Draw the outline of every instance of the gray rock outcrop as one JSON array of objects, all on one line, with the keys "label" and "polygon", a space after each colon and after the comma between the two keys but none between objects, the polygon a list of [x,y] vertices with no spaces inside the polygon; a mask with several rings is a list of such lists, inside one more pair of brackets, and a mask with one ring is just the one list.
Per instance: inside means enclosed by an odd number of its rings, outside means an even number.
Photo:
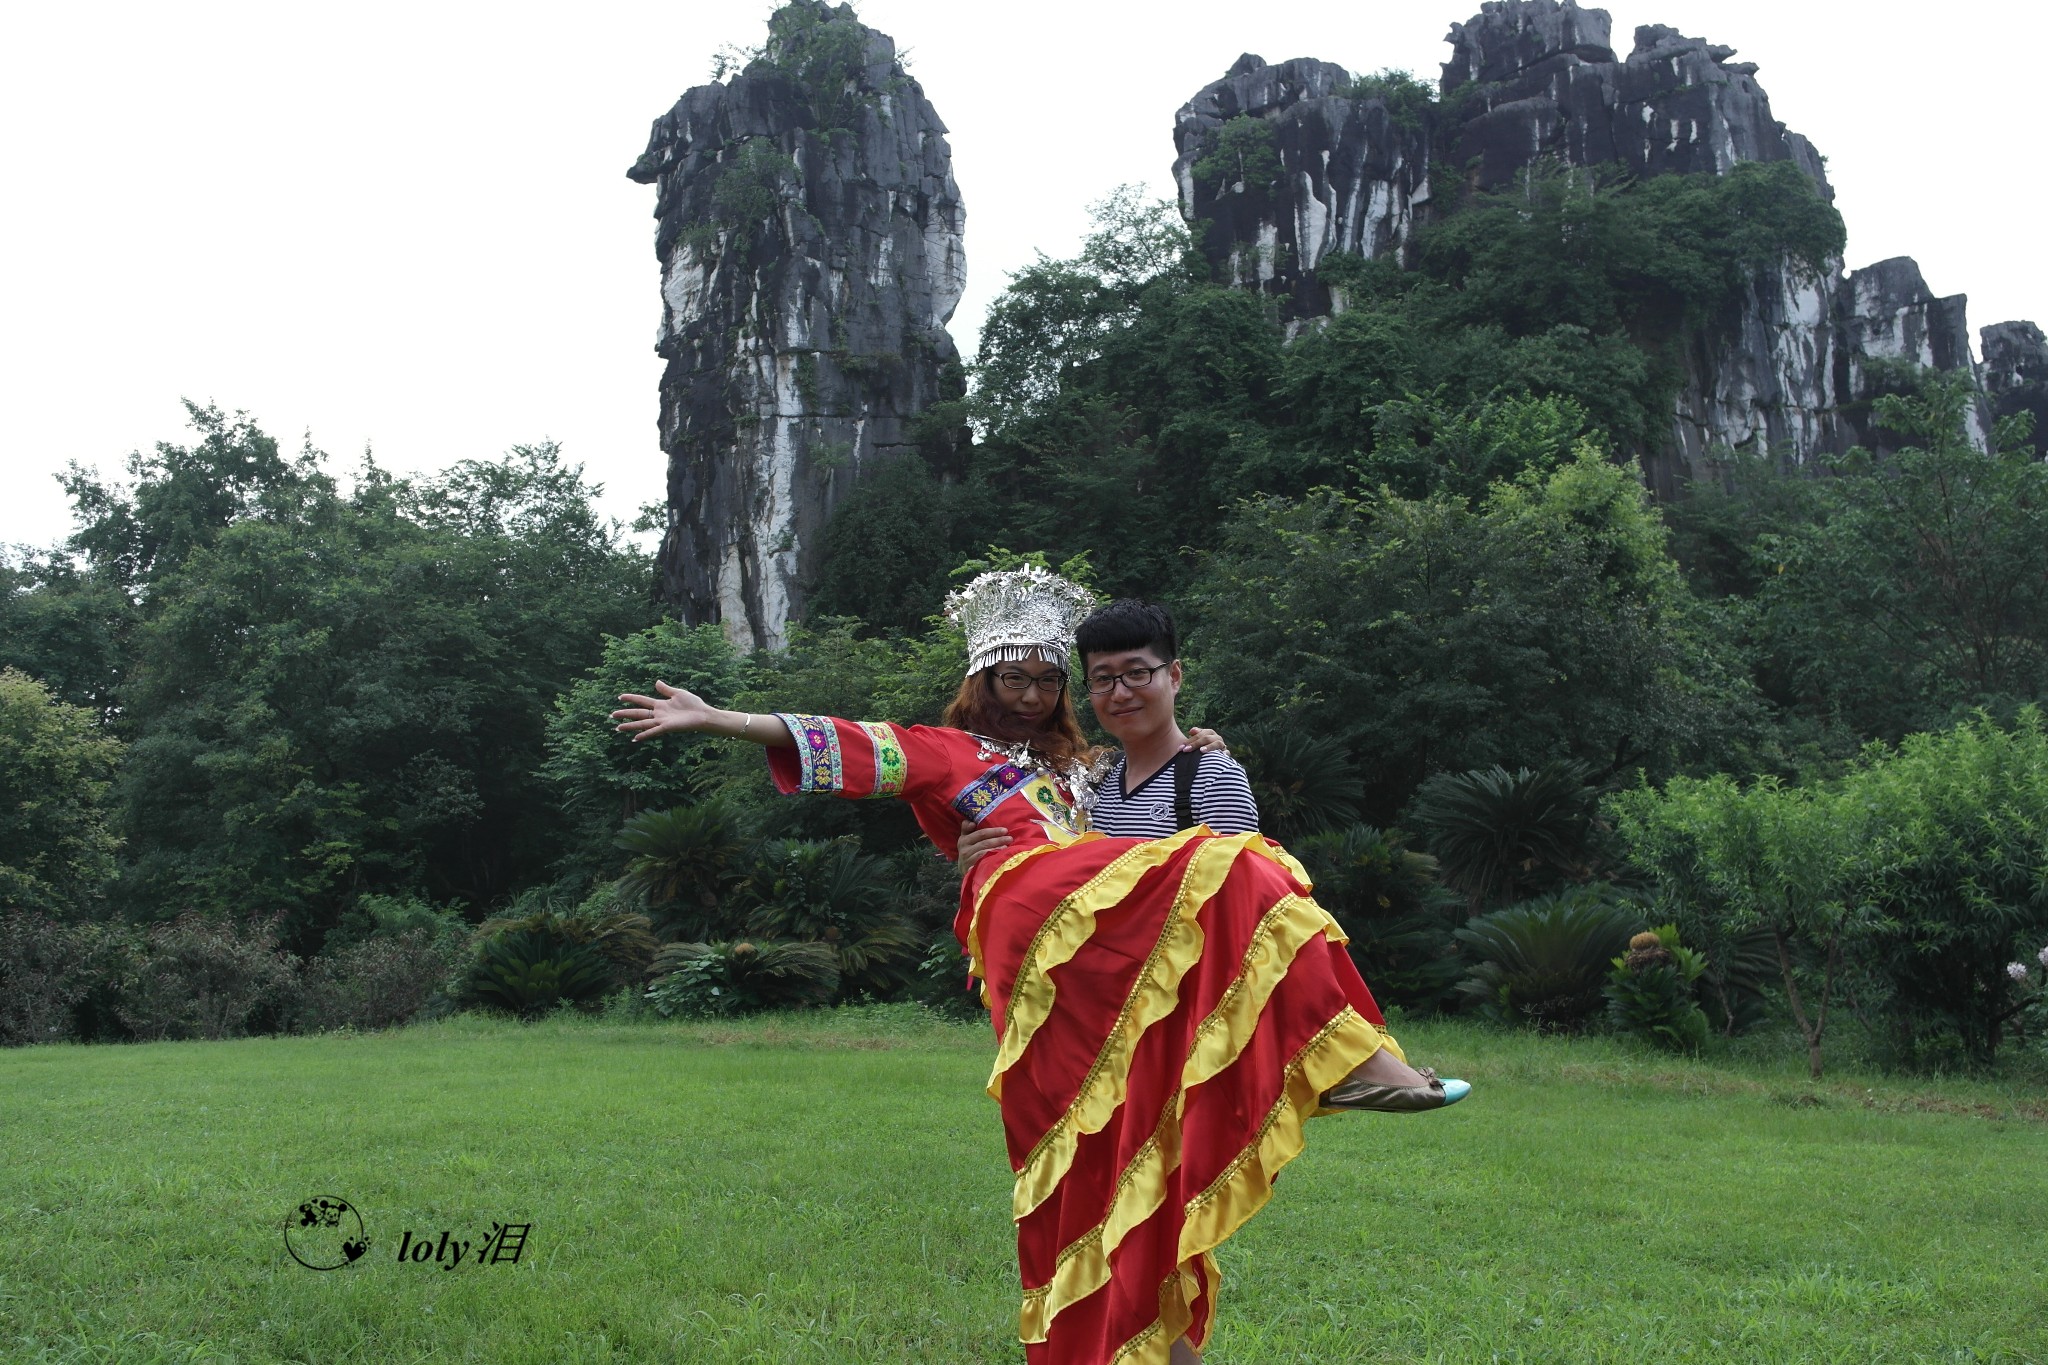
[{"label": "gray rock outcrop", "polygon": [[[1232,283],[1282,297],[1290,319],[1326,315],[1333,308],[1328,291],[1315,279],[1315,266],[1329,253],[1341,251],[1372,258],[1403,253],[1416,212],[1430,199],[1427,128],[1380,94],[1358,94],[1358,83],[1343,67],[1305,58],[1270,66],[1254,54],[1244,54],[1223,79],[1205,88],[1176,114],[1174,172],[1184,213],[1191,224],[1207,225],[1201,246]],[[1247,116],[1261,121],[1269,137],[1236,155],[1221,143],[1225,123]]]},{"label": "gray rock outcrop", "polygon": [[916,452],[912,421],[936,400],[963,392],[957,349],[945,328],[964,289],[963,204],[953,177],[945,125],[898,59],[892,38],[859,24],[849,5],[793,0],[771,16],[768,44],[735,75],[690,90],[653,125],[647,149],[627,174],[658,189],[656,251],[662,267],[660,440],[669,459],[667,532],[660,553],[664,593],[690,623],[717,622],[743,647],[779,648],[820,558],[819,536],[834,505],[875,463]]},{"label": "gray rock outcrop", "polygon": [[2036,450],[2048,450],[2048,339],[2036,324],[2024,320],[1992,324],[1981,331],[1982,359],[1980,379],[1994,422],[2025,412],[2034,417],[2030,440]]},{"label": "gray rock outcrop", "polygon": [[[1336,250],[1412,264],[1412,235],[1456,187],[1497,190],[1543,159],[1586,167],[1618,165],[1635,176],[1726,172],[1742,162],[1791,162],[1831,201],[1821,158],[1810,142],[1775,119],[1753,63],[1733,61],[1735,50],[1658,25],[1639,26],[1627,57],[1616,57],[1608,14],[1565,0],[1486,0],[1478,15],[1450,29],[1451,52],[1432,102],[1384,78],[1359,79],[1332,63],[1299,58],[1275,65],[1247,54],[1178,111],[1175,171],[1184,217],[1205,230],[1200,245],[1222,277],[1275,298],[1292,333],[1344,307],[1316,278],[1317,263]],[[1790,259],[1753,271],[1740,304],[1686,336],[1680,348],[1682,378],[1665,447],[1638,452],[1652,486],[1665,495],[1706,471],[1717,446],[1777,451],[1799,460],[1883,441],[1868,419],[1871,399],[1897,379],[1899,361],[1949,371],[1971,367],[1963,296],[1937,297],[1903,257],[1845,275],[1839,259],[1812,270]],[[2007,405],[2037,401],[2039,381],[2014,377]],[[2013,355],[2028,353],[2026,337],[2001,332]]]}]

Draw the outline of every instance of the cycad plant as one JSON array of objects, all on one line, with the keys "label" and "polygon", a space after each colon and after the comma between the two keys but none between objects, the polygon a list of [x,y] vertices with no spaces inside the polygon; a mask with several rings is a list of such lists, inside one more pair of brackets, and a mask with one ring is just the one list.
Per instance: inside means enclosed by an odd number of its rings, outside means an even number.
[{"label": "cycad plant", "polygon": [[1631,937],[1643,926],[1640,909],[1601,885],[1571,888],[1472,919],[1454,934],[1476,961],[1457,989],[1483,1016],[1496,1022],[1532,1025],[1544,1031],[1578,1032],[1604,1007],[1603,989],[1613,959],[1626,951]]},{"label": "cycad plant", "polygon": [[587,1006],[599,1000],[612,985],[611,970],[603,954],[590,944],[574,941],[553,924],[540,922],[491,934],[482,940],[468,975],[468,993],[476,1000],[527,1016],[543,1013],[562,1001]]},{"label": "cycad plant", "polygon": [[1454,774],[1439,774],[1423,784],[1412,808],[1412,817],[1441,866],[1445,882],[1465,894],[1472,913],[1569,880],[1582,881],[1590,874],[1589,845],[1598,792],[1586,782],[1586,768],[1576,763],[1548,763],[1539,768],[1510,771],[1500,766]]},{"label": "cycad plant", "polygon": [[1313,880],[1316,900],[1335,917],[1348,935],[1351,955],[1381,1001],[1424,1012],[1442,1006],[1465,969],[1452,936],[1452,913],[1460,899],[1439,885],[1435,858],[1408,848],[1406,833],[1356,824],[1300,840],[1293,848]]},{"label": "cycad plant", "polygon": [[654,1009],[665,1017],[734,1015],[775,1008],[805,1008],[829,1003],[840,990],[839,960],[831,945],[823,942],[761,942],[745,939],[733,941],[678,943],[663,948],[655,961],[656,980],[646,997]]},{"label": "cycad plant", "polygon": [[646,905],[658,936],[665,940],[700,938],[719,929],[720,914],[751,845],[742,815],[724,799],[712,798],[696,804],[640,813],[625,822],[614,844],[630,856],[625,872],[616,885],[617,896]]},{"label": "cycad plant", "polygon": [[1614,958],[1605,990],[1609,1020],[1617,1029],[1646,1039],[1661,1048],[1696,1053],[1710,1034],[1710,1023],[1694,997],[1695,984],[1705,967],[1704,957],[1682,945],[1676,925],[1666,925],[1636,934],[1629,942],[1627,954]]},{"label": "cycad plant", "polygon": [[927,945],[905,908],[903,892],[887,859],[864,854],[853,840],[826,841],[772,840],[760,844],[735,898],[748,932],[770,940],[822,942],[836,955],[841,989],[848,996],[861,991],[882,992],[902,982],[915,968]]},{"label": "cycad plant", "polygon": [[1277,839],[1289,843],[1308,835],[1341,829],[1359,821],[1366,797],[1365,780],[1344,743],[1298,726],[1269,720],[1234,729],[1231,735],[1234,755],[1245,768],[1260,810],[1262,826]]}]

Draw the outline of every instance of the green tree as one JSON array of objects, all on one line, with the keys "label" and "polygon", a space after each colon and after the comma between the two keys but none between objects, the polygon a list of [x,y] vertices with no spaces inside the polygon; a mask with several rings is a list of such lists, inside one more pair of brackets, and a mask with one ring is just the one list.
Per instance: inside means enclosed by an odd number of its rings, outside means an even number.
[{"label": "green tree", "polygon": [[1193,595],[1191,643],[1202,660],[1196,709],[1226,723],[1273,713],[1313,734],[1344,736],[1374,795],[1364,818],[1390,823],[1424,778],[1437,771],[1577,760],[1596,783],[1643,765],[1667,771],[1742,719],[1751,703],[1744,680],[1728,673],[1713,635],[1664,548],[1662,528],[1633,475],[1586,451],[1558,472],[1498,485],[1478,507],[1447,495],[1412,501],[1386,493],[1357,499],[1336,493],[1244,504],[1225,530],[1223,545],[1207,558]]},{"label": "green tree", "polygon": [[1810,1076],[1821,1077],[1824,1045],[1847,951],[1870,922],[1871,912],[1857,893],[1872,835],[1870,814],[1861,803],[1825,786],[1789,787],[1767,776],[1745,788],[1725,774],[1702,779],[1675,777],[1660,791],[1645,786],[1612,797],[1609,807],[1631,858],[1654,882],[1657,908],[1673,917],[1686,939],[1704,948],[1710,959],[1755,930],[1770,934],[1789,1011],[1808,1050]]},{"label": "green tree", "polygon": [[199,442],[131,460],[132,488],[108,489],[82,473],[72,480],[80,527],[71,544],[90,572],[121,586],[135,615],[118,700],[117,732],[130,744],[116,790],[126,847],[121,895],[138,913],[280,911],[292,946],[309,953],[355,897],[382,892],[483,905],[544,874],[564,843],[549,791],[534,775],[553,697],[594,659],[604,634],[626,634],[653,619],[650,564],[590,508],[593,490],[553,446],[519,447],[500,462],[464,461],[432,480],[398,481],[367,463],[345,494],[312,449],[288,463],[246,418],[193,409]]},{"label": "green tree", "polygon": [[2030,960],[2048,938],[2048,735],[2039,710],[2029,705],[2005,728],[1981,714],[1947,731],[1910,735],[1895,749],[1874,745],[1840,784],[1845,804],[1867,812],[1868,832],[1857,891],[1876,918],[1858,946],[1861,962],[1888,988],[1884,1013],[1904,1051],[1912,1053],[1930,1041],[1953,1040],[1970,1062],[1989,1062],[2000,1047],[2006,1025],[2026,1004],[2005,966]]},{"label": "green tree", "polygon": [[695,738],[635,744],[615,732],[610,716],[621,693],[647,693],[659,679],[725,705],[745,687],[747,661],[713,624],[691,628],[666,619],[631,634],[604,638],[601,658],[556,698],[545,726],[545,755],[537,773],[553,785],[561,810],[569,822],[567,858],[571,869],[591,876],[617,867],[612,843],[621,826],[639,814],[689,804],[705,789],[704,764],[719,748],[716,742]]},{"label": "green tree", "polygon": [[119,841],[110,826],[108,796],[122,748],[88,709],[59,702],[41,682],[15,669],[0,668],[0,911],[17,910],[72,916],[94,909],[113,874]]},{"label": "green tree", "polygon": [[2002,422],[1985,450],[1972,445],[1967,427],[1976,396],[1966,377],[1930,378],[1919,396],[1886,395],[1876,405],[1881,423],[1916,443],[1879,461],[1858,450],[1812,491],[1818,516],[1761,538],[1757,545],[1765,643],[1788,679],[1790,704],[1819,714],[1839,713],[1862,735],[1894,740],[1910,731],[1939,726],[1979,705],[2008,714],[2019,704],[2043,699],[2048,658],[2048,468],[2032,455],[2025,415]]}]

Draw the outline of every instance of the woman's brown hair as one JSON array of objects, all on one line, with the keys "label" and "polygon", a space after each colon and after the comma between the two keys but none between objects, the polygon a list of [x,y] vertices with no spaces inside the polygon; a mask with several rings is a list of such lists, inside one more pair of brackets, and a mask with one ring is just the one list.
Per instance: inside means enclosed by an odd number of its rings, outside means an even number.
[{"label": "woman's brown hair", "polygon": [[1094,752],[1080,728],[1072,703],[1070,687],[1062,687],[1057,701],[1037,727],[1027,726],[1005,708],[996,693],[995,670],[992,666],[963,677],[956,695],[943,714],[943,725],[1007,742],[1029,744],[1039,755],[1055,763],[1087,762]]}]

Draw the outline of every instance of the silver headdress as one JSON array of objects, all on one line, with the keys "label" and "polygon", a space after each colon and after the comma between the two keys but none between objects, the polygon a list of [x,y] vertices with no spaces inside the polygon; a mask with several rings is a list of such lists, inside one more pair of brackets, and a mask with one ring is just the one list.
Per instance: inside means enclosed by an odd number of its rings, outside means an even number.
[{"label": "silver headdress", "polygon": [[1097,603],[1090,590],[1034,565],[1016,569],[984,573],[945,599],[946,616],[965,631],[968,641],[967,671],[971,674],[996,663],[1041,660],[1067,669],[1078,623]]}]

